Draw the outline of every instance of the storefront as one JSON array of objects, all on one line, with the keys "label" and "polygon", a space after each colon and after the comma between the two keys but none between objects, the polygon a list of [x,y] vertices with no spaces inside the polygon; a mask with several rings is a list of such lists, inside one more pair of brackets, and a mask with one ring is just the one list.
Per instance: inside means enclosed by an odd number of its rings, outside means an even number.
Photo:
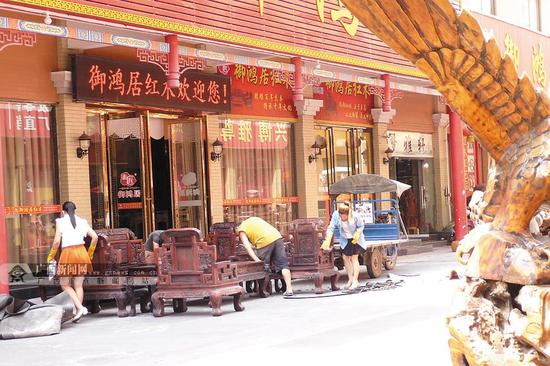
[{"label": "storefront", "polygon": [[321,152],[316,158],[316,164],[319,180],[319,192],[318,197],[319,217],[324,219],[328,222],[330,212],[328,192],[331,185],[350,175],[373,173],[374,169],[373,155],[372,118],[370,112],[374,105],[374,96],[369,90],[368,85],[341,81],[339,82],[327,82],[313,88],[315,98],[323,101],[323,106],[315,117],[315,129],[316,143]]},{"label": "storefront", "polygon": [[435,231],[435,221],[436,215],[434,177],[434,161],[432,143],[432,135],[412,132],[388,132],[389,144],[393,151],[393,157],[388,161],[389,166],[390,178],[410,185],[411,189],[405,191],[399,199],[399,204],[403,221],[409,234],[428,234]]},{"label": "storefront", "polygon": [[292,96],[293,77],[291,73],[241,65],[233,65],[229,67],[219,67],[218,72],[231,77],[231,115],[221,116],[219,120],[219,133],[223,146],[222,172],[223,180],[223,205],[224,221],[239,222],[251,216],[261,217],[283,232],[287,231],[288,224],[297,217],[297,206],[299,199],[296,193],[296,184],[293,123],[297,118]]},{"label": "storefront", "polygon": [[138,238],[143,238],[153,230],[175,227],[196,227],[206,233],[209,225],[207,212],[209,204],[206,193],[207,184],[205,143],[206,137],[205,121],[201,114],[225,112],[229,110],[230,100],[229,79],[225,76],[196,71],[187,71],[181,74],[179,91],[167,88],[166,75],[160,67],[144,63],[127,63],[89,56],[76,56],[73,61],[74,95],[77,100],[86,102],[87,120],[87,133],[92,140],[88,153],[93,228],[124,227],[131,229]]}]

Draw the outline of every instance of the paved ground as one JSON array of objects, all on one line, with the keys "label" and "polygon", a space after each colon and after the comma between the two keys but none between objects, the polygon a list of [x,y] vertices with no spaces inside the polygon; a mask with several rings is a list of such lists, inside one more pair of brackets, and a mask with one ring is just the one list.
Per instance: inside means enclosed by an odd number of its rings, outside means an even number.
[{"label": "paved ground", "polygon": [[[244,303],[247,309],[241,313],[234,312],[230,301],[224,302],[224,315],[219,318],[212,318],[207,306],[191,306],[186,314],[169,314],[163,318],[155,318],[150,314],[139,314],[134,318],[118,319],[112,309],[84,318],[81,323],[64,327],[60,335],[31,339],[0,341],[0,366],[23,365],[167,365],[213,365],[217,364],[262,365],[289,364],[342,365],[351,363],[371,365],[450,365],[447,344],[445,317],[457,281],[450,281],[446,278],[451,269],[459,269],[450,250],[446,246],[429,253],[400,257],[397,266],[391,273],[402,277],[406,281],[403,287],[398,289],[319,299],[283,299],[279,294],[267,299],[247,298]],[[385,275],[376,281],[388,279]]]}]

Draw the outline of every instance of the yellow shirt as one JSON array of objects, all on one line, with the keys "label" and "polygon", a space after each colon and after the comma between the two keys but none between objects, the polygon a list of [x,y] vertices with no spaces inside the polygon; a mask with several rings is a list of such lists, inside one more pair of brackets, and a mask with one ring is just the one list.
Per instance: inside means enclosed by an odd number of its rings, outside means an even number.
[{"label": "yellow shirt", "polygon": [[278,239],[281,239],[282,237],[278,230],[274,227],[262,219],[257,217],[250,217],[242,222],[239,228],[239,232],[244,232],[247,236],[252,245],[258,249],[262,248],[272,243]]}]

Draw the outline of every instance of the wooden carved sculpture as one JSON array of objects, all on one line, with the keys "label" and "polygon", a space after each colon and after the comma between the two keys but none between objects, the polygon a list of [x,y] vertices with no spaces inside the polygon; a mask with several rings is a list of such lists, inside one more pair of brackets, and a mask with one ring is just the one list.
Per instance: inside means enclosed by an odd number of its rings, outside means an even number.
[{"label": "wooden carved sculpture", "polygon": [[461,243],[457,252],[460,262],[466,265],[467,278],[462,287],[463,295],[453,314],[448,319],[448,326],[452,336],[449,342],[454,365],[515,365],[548,364],[550,353],[549,288],[541,285],[550,284],[549,243],[532,237],[528,230],[529,222],[542,204],[550,199],[550,100],[543,91],[537,91],[527,76],[519,77],[510,57],[502,57],[495,40],[486,40],[480,26],[471,14],[465,11],[458,15],[448,0],[342,0],[351,12],[382,40],[400,54],[408,59],[430,78],[449,104],[463,119],[483,146],[496,161],[496,167],[492,169],[483,202],[478,213],[485,223],[470,233]]}]

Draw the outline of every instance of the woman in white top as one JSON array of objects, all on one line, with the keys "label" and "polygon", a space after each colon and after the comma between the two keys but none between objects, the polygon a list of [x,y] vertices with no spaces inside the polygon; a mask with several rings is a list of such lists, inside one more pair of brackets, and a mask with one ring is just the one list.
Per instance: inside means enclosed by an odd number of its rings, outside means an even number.
[{"label": "woman in white top", "polygon": [[[63,204],[63,210],[61,218],[56,219],[56,230],[53,245],[48,256],[48,263],[52,262],[57,252],[59,246],[61,243],[62,249],[57,269],[57,276],[60,277],[62,289],[70,296],[75,305],[77,312],[73,319],[73,323],[79,321],[81,317],[87,313],[87,309],[82,305],[84,293],[83,288],[84,276],[92,271],[92,265],[91,260],[98,239],[97,235],[89,225],[86,220],[75,215],[76,205],[72,202],[68,201]],[[85,236],[90,236],[92,240],[88,252],[84,245]]]}]

